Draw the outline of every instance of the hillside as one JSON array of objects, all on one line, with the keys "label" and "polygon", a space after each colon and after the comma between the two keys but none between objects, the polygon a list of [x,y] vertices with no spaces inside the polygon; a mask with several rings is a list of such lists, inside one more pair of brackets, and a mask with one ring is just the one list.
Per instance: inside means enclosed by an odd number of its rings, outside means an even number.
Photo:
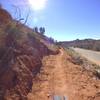
[{"label": "hillside", "polygon": [[39,73],[42,65],[42,58],[47,55],[52,54],[57,54],[57,50],[55,46],[48,41],[48,43],[46,42],[48,39],[47,37],[39,33],[33,32],[33,30],[27,26],[13,19],[12,17],[5,9],[1,8],[0,9],[0,100],[26,100],[27,98],[27,94],[31,91],[34,77]]},{"label": "hillside", "polygon": [[79,56],[69,48],[65,48],[61,47],[64,45],[65,47],[65,44],[61,43],[58,46],[53,43],[51,39],[44,35],[38,32],[34,32],[33,29],[32,29],[18,21],[12,18],[12,16],[5,9],[1,8],[0,9],[0,100],[55,100],[61,98],[65,100],[100,100],[100,69],[97,65],[91,64],[88,60],[84,59]]},{"label": "hillside", "polygon": [[63,45],[61,46],[70,47],[77,47],[87,49],[98,51],[100,51],[100,45],[99,47],[100,43],[100,40],[88,39],[80,40],[79,39],[72,41],[66,41],[57,43]]}]

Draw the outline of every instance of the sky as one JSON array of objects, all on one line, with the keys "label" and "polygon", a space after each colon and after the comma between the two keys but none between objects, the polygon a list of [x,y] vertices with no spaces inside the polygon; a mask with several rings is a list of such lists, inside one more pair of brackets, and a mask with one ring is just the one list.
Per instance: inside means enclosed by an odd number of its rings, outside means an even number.
[{"label": "sky", "polygon": [[[28,14],[29,14],[29,19],[28,17],[27,25],[32,28],[36,26],[40,27],[41,26],[45,27],[46,32],[45,34],[50,37],[52,37],[56,40],[61,41],[68,41],[78,39],[83,39],[87,38],[100,39],[100,0],[0,0],[0,2],[4,8],[8,10],[15,19],[20,19],[20,17],[25,19]],[[19,10],[20,8],[20,12]],[[23,20],[22,22],[24,22]]]}]

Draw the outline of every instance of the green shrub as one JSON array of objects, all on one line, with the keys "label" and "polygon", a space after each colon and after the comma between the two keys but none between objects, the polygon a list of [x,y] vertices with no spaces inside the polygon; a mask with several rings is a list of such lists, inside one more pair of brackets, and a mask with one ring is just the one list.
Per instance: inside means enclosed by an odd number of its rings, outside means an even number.
[{"label": "green shrub", "polygon": [[11,23],[7,25],[5,29],[5,31],[9,36],[10,34],[12,38],[13,37],[15,39],[19,39],[21,36],[21,31],[19,27],[14,23]]}]

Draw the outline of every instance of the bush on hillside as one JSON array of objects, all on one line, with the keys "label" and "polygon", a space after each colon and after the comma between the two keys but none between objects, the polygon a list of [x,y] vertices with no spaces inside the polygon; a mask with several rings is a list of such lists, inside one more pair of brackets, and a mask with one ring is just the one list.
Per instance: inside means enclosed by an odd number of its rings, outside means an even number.
[{"label": "bush on hillside", "polygon": [[19,40],[21,37],[21,29],[16,25],[17,24],[12,22],[8,24],[7,24],[5,28],[6,40],[6,46],[14,46],[16,44],[17,40]]}]

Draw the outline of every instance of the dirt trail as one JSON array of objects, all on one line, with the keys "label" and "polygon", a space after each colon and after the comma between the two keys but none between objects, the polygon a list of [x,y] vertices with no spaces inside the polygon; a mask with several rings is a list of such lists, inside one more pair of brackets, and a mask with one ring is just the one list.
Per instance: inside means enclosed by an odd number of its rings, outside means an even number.
[{"label": "dirt trail", "polygon": [[35,80],[35,82],[33,79],[33,85],[32,92],[28,94],[28,100],[53,100],[52,98],[54,95],[65,96],[69,99],[67,100],[100,100],[100,80],[96,80],[96,79],[91,72],[89,72],[86,70],[85,70],[80,66],[74,64],[70,61],[71,57],[65,52],[61,49],[60,50],[60,54],[56,55],[52,55],[48,56],[43,59],[43,66],[40,73]]},{"label": "dirt trail", "polygon": [[54,61],[55,66],[54,67],[52,76],[50,77],[52,77],[51,81],[52,79],[52,84],[51,85],[53,94],[56,95],[63,96],[67,96],[67,87],[66,83],[67,83],[66,79],[66,75],[64,67],[62,62],[62,58],[64,54],[62,50],[60,50],[60,54],[56,56],[55,63]]}]

